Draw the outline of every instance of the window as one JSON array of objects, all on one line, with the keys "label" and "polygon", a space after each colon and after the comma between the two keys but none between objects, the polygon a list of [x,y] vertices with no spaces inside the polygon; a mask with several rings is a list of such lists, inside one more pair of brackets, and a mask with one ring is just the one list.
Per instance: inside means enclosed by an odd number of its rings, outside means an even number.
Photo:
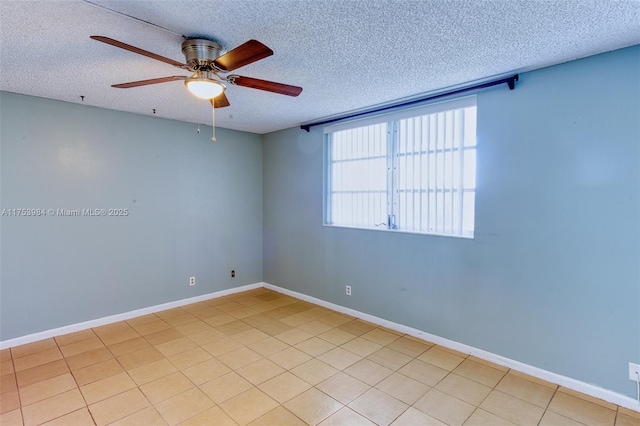
[{"label": "window", "polygon": [[325,224],[358,228],[389,229],[409,232],[467,237],[472,238],[474,234],[476,155],[476,100],[473,96],[351,122],[325,127],[327,138],[325,185],[326,192],[325,209]]}]

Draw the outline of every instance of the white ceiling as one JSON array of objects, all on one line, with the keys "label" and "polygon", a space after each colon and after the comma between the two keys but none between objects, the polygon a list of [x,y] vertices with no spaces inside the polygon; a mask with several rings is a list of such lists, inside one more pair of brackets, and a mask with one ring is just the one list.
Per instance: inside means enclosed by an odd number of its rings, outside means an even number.
[{"label": "white ceiling", "polygon": [[89,39],[90,35],[104,35],[184,63],[180,47],[183,35],[215,39],[228,50],[255,38],[270,47],[276,54],[233,73],[304,87],[303,93],[296,98],[231,85],[226,92],[232,106],[216,110],[216,126],[262,134],[355,110],[386,103],[493,76],[535,69],[640,43],[640,0],[481,0],[477,1],[417,0],[191,0],[155,1],[103,0],[25,1],[1,0],[0,5],[0,90],[79,103],[89,105],[148,115],[156,108],[156,116],[188,122],[211,124],[209,102],[195,100],[180,81],[129,89],[111,89],[110,84],[188,73],[172,66]]}]

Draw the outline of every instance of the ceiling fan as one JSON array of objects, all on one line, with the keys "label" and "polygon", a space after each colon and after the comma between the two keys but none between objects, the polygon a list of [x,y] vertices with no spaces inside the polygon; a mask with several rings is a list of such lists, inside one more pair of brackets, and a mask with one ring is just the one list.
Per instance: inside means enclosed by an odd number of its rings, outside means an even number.
[{"label": "ceiling fan", "polygon": [[185,64],[173,60],[108,37],[94,35],[89,38],[157,60],[191,72],[192,76],[171,76],[111,85],[116,88],[130,88],[179,80],[183,81],[191,93],[200,98],[209,100],[214,108],[222,108],[230,105],[225,93],[226,88],[225,83],[291,96],[297,96],[303,91],[301,87],[232,74],[226,76],[222,75],[249,64],[273,55],[273,51],[257,40],[250,40],[220,56],[223,49],[221,45],[213,41],[199,38],[187,39],[182,44],[182,51],[185,57]]}]

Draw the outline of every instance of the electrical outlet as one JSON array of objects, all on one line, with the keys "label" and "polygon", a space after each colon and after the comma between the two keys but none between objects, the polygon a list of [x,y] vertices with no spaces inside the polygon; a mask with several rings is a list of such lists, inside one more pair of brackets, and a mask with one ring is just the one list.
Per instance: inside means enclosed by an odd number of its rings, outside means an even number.
[{"label": "electrical outlet", "polygon": [[632,363],[629,363],[629,379],[635,381],[633,382],[638,381],[638,375],[640,375],[640,365]]},{"label": "electrical outlet", "polygon": [[346,295],[351,296],[352,292],[351,290],[351,286],[347,285],[346,288]]},{"label": "electrical outlet", "polygon": [[195,284],[195,277],[190,277],[189,281],[189,285],[192,286],[196,285]]},{"label": "electrical outlet", "polygon": [[235,270],[231,270],[231,277],[234,278],[235,278],[236,273]]}]

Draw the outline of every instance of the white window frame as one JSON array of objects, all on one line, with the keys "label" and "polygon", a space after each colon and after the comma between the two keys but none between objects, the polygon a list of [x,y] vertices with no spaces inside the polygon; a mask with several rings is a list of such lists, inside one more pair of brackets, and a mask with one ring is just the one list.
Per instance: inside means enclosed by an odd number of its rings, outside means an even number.
[{"label": "white window frame", "polygon": [[[391,231],[474,239],[475,227],[475,196],[476,190],[475,177],[477,143],[476,138],[477,101],[474,95],[461,98],[404,109],[356,120],[341,122],[325,127],[324,162],[324,192],[323,223],[328,226]],[[387,143],[386,151],[387,169],[387,183],[386,194],[387,220],[382,223],[355,224],[351,223],[332,223],[332,198],[338,191],[333,191],[332,177],[334,164],[340,161],[353,161],[371,159],[375,157],[356,157],[339,160],[332,160],[332,136],[337,132],[356,129],[386,123]],[[473,143],[469,145],[459,141],[457,146],[443,147],[424,150],[422,141],[419,149],[412,145],[411,151],[400,152],[399,123],[407,124],[409,119],[435,114],[470,108],[474,108],[473,127]],[[399,189],[400,174],[405,173],[408,166],[403,169],[399,167],[402,157],[411,158],[415,167],[415,157],[422,167],[423,158],[428,162],[432,155],[442,154],[443,158],[448,152],[451,159],[451,169],[446,173],[452,173],[450,187],[430,187],[422,188],[422,181],[419,189],[411,188]],[[441,212],[435,212],[436,216],[441,215],[441,219],[429,219],[438,222],[438,227],[423,226],[420,222],[420,229],[416,229],[414,220],[410,221],[414,224],[412,228],[395,216],[399,213],[405,213],[405,219],[415,218],[415,194],[422,198],[426,195],[428,200],[439,198],[438,193],[442,193],[441,197],[444,201],[446,192],[450,193],[449,205],[451,218],[445,218],[444,207]],[[472,176],[473,183],[472,188],[464,188],[464,159],[466,151],[473,152],[473,170],[467,170]],[[411,215],[407,215],[409,196],[405,196],[404,209],[399,209],[401,202],[400,198],[402,193],[411,194],[412,206],[414,210]],[[466,205],[466,216],[471,216],[472,220],[470,231],[468,222],[463,228],[462,222]],[[454,171],[460,174],[457,188],[453,187]],[[453,214],[455,202],[459,211]],[[418,214],[423,215],[421,202]],[[444,226],[445,219],[448,219],[449,227]],[[453,221],[459,222],[454,228]],[[454,167],[454,157],[458,162]],[[465,198],[465,192],[470,196]]]}]

